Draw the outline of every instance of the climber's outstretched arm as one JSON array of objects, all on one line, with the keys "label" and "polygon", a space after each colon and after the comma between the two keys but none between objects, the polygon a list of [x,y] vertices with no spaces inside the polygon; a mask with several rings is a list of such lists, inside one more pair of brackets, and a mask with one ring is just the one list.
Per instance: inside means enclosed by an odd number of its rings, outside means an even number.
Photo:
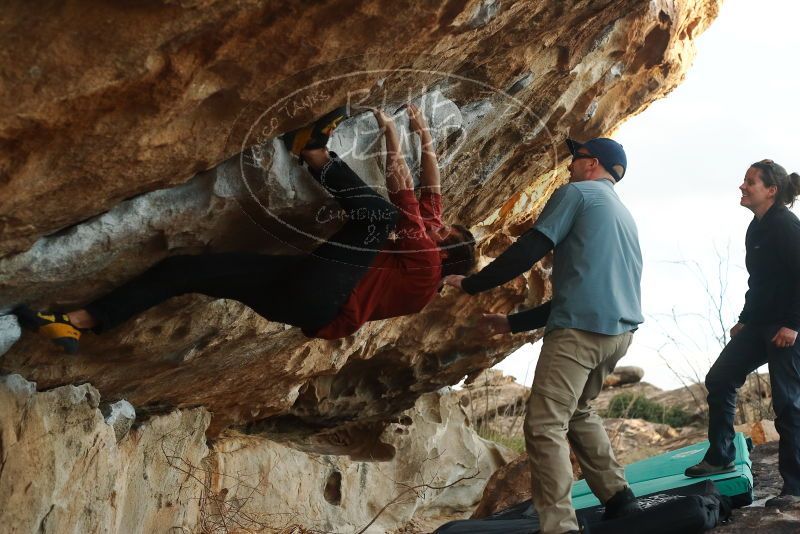
[{"label": "climber's outstretched arm", "polygon": [[406,107],[409,118],[409,124],[412,131],[419,135],[421,143],[420,184],[420,190],[437,194],[441,193],[440,185],[441,181],[440,173],[435,149],[433,139],[424,115],[420,109],[414,104],[410,104]]},{"label": "climber's outstretched arm", "polygon": [[387,152],[386,167],[386,181],[388,190],[393,193],[401,190],[414,189],[413,181],[410,170],[405,161],[400,144],[397,129],[393,119],[383,111],[378,109],[372,109],[379,126],[383,131],[385,136]]}]

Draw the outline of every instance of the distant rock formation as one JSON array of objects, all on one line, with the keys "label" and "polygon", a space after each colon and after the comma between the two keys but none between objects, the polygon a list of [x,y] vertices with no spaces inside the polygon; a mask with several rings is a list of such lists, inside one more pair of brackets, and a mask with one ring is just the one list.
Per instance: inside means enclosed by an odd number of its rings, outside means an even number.
[{"label": "distant rock formation", "polygon": [[637,383],[641,381],[644,375],[644,371],[642,368],[633,366],[620,366],[615,368],[613,373],[609,374],[604,381],[603,387],[606,388],[618,387],[624,385]]}]

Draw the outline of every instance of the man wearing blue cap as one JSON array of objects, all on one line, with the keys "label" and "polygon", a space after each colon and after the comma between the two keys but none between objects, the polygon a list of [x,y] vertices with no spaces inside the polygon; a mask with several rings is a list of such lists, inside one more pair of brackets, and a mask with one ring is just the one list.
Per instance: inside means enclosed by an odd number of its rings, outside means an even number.
[{"label": "man wearing blue cap", "polygon": [[499,286],[524,273],[553,249],[553,299],[541,306],[509,315],[489,314],[482,317],[480,324],[489,334],[516,333],[546,326],[543,346],[538,361],[526,413],[524,432],[532,473],[532,499],[539,515],[542,534],[560,534],[580,531],[571,499],[572,475],[569,451],[570,443],[590,488],[606,507],[604,518],[617,518],[640,509],[616,459],[601,420],[590,404],[600,393],[604,380],[629,348],[633,332],[643,320],[640,303],[641,256],[635,222],[613,189],[624,176],[628,163],[621,144],[606,138],[596,138],[582,144],[572,140],[566,141],[573,158],[569,166],[570,183],[558,189],[550,198],[534,226],[484,269],[468,277],[453,275],[443,281],[472,295]]}]

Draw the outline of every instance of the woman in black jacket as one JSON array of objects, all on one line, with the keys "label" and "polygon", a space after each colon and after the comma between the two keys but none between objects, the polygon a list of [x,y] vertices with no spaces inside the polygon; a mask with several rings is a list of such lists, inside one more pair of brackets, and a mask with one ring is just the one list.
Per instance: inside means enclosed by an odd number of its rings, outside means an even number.
[{"label": "woman in black jacket", "polygon": [[788,174],[784,168],[770,160],[762,160],[749,167],[740,189],[742,194],[740,204],[755,213],[746,233],[746,264],[749,276],[744,308],[737,323],[730,331],[731,339],[707,374],[705,383],[708,390],[710,447],[702,462],[686,470],[686,476],[703,476],[734,471],[734,420],[737,390],[743,385],[748,374],[765,363],[769,365],[776,428],[780,434],[779,455],[779,469],[784,481],[781,496],[769,500],[766,504],[778,506],[800,501],[800,343],[797,338],[800,327],[800,220],[788,208],[800,193],[800,174]]}]

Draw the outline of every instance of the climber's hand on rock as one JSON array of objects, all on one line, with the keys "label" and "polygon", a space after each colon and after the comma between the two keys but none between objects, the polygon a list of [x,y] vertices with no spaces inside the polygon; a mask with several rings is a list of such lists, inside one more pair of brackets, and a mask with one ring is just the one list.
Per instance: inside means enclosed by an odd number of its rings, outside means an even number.
[{"label": "climber's hand on rock", "polygon": [[377,108],[370,108],[377,122],[380,129],[385,131],[388,128],[394,129],[395,125],[394,121],[391,116],[381,109]]},{"label": "climber's hand on rock", "polygon": [[407,113],[409,117],[409,124],[410,128],[413,132],[418,133],[428,129],[428,126],[424,115],[417,105],[413,104],[408,104],[407,109]]}]

